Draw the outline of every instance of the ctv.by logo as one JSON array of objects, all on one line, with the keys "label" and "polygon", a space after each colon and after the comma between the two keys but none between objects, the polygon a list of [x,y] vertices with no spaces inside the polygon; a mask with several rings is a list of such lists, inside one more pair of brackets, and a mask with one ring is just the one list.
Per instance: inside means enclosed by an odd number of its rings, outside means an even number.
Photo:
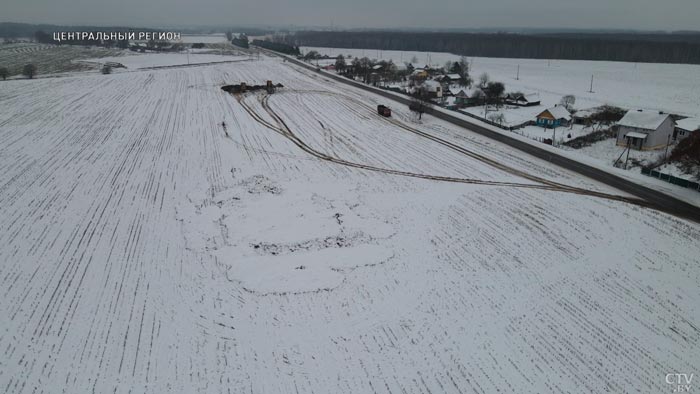
[{"label": "ctv.by logo", "polygon": [[693,380],[694,374],[676,373],[670,373],[665,376],[665,380],[667,384],[674,386],[673,393],[686,393],[690,392],[692,380]]}]

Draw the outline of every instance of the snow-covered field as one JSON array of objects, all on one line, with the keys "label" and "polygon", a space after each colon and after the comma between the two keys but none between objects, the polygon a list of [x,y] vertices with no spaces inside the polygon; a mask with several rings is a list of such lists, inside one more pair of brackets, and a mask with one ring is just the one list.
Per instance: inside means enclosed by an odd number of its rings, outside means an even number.
[{"label": "snow-covered field", "polygon": [[[697,373],[700,369],[700,258],[700,226],[614,198],[621,193],[430,117],[418,125],[404,108],[395,107],[392,121],[375,115],[376,96],[312,75],[278,59],[263,58],[258,61],[2,83],[0,99],[0,155],[0,387],[7,393],[97,392],[260,393],[316,393],[667,392],[667,373]],[[269,79],[286,87],[268,97],[256,93],[236,98],[219,90],[224,83],[261,83]]]},{"label": "snow-covered field", "polygon": [[63,45],[63,46],[24,42],[26,43],[0,44],[0,67],[8,68],[10,76],[21,76],[23,67],[27,64],[34,64],[37,68],[37,75],[82,71],[98,68],[97,64],[75,61],[81,59],[110,56],[117,61],[125,51],[115,48],[88,47],[72,45]]},{"label": "snow-covered field", "polygon": [[[162,67],[178,65],[199,64],[222,62],[241,61],[249,58],[243,55],[233,55],[209,53],[194,53],[188,54],[184,52],[182,53],[154,53],[123,56],[117,57],[106,57],[84,60],[88,62],[98,63],[102,64],[106,62],[115,62],[123,64],[129,69],[134,69],[152,67]],[[114,70],[119,72],[119,69]]]},{"label": "snow-covered field", "polygon": [[[691,116],[700,116],[700,65],[632,63],[617,62],[494,58],[468,57],[472,66],[471,75],[476,78],[482,73],[487,72],[492,79],[505,83],[507,91],[539,92],[544,106],[557,104],[563,95],[572,94],[577,97],[576,108],[587,108],[605,104],[611,104],[626,108],[646,108]],[[306,47],[302,47],[303,51],[315,50],[322,54],[335,56],[339,54],[378,59],[392,60],[398,64],[409,62],[415,57],[419,65],[428,64],[442,66],[448,61],[456,61],[460,57],[447,53],[438,53]],[[589,93],[591,76],[594,76],[594,93]],[[515,80],[520,66],[519,80]]]}]

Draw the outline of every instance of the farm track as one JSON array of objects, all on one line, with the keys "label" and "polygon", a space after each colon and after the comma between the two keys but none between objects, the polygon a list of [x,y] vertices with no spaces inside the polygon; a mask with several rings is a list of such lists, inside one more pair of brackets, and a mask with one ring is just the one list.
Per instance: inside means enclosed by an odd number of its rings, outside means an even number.
[{"label": "farm track", "polygon": [[[265,94],[259,97],[264,110],[276,121],[276,125],[271,123],[266,120],[245,103],[245,95],[235,95],[237,100],[248,114],[260,124],[278,133],[288,139],[305,152],[319,159],[345,166],[393,175],[445,182],[532,189],[544,190],[583,195],[627,203],[647,208],[654,207],[643,200],[616,195],[565,185],[538,177],[513,168],[460,146],[414,128],[394,119],[381,118],[396,126],[419,136],[425,138],[505,172],[514,175],[539,183],[539,185],[509,182],[491,181],[479,179],[452,177],[442,176],[384,168],[350,161],[335,157],[319,151],[311,147],[295,134],[277,112],[269,104],[270,94]],[[342,94],[323,91],[312,90],[308,91],[295,91],[304,93],[329,94],[349,100],[371,112],[373,108],[356,99]]]},{"label": "farm track", "polygon": [[[437,111],[433,116],[451,124],[504,144],[526,154],[604,184],[632,195],[644,202],[646,207],[680,218],[700,223],[700,208],[679,198],[609,172],[568,157],[494,131],[488,128],[446,112]],[[408,104],[408,98],[388,92],[335,75],[323,74],[312,66],[289,56],[265,49],[261,51],[282,58],[289,64],[298,66],[293,68],[317,79],[322,79],[327,82],[336,81],[403,104]]]},{"label": "farm track", "polygon": [[384,168],[353,162],[325,154],[311,147],[302,140],[295,134],[291,130],[281,118],[269,105],[267,101],[269,95],[263,96],[261,102],[267,113],[275,119],[277,125],[271,123],[262,118],[258,113],[245,103],[245,97],[237,94],[237,99],[247,113],[260,124],[276,132],[289,140],[305,152],[319,159],[349,167],[393,175],[456,183],[477,184],[496,186],[505,186],[538,189],[551,189],[546,186],[505,182],[491,181],[463,178],[438,176]]}]

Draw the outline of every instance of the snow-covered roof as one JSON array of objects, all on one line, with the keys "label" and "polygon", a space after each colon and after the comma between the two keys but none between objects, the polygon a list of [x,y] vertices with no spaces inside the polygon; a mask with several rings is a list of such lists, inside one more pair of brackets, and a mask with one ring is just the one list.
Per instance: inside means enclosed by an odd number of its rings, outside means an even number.
[{"label": "snow-covered roof", "polygon": [[442,87],[441,86],[439,82],[432,80],[428,80],[421,84],[430,90],[431,91],[435,91]]},{"label": "snow-covered roof", "polygon": [[647,139],[645,138],[649,135],[646,133],[634,132],[630,132],[624,135],[626,136],[625,137],[630,138]]},{"label": "snow-covered roof", "polygon": [[661,125],[669,116],[669,114],[661,113],[657,111],[631,110],[626,113],[626,114],[618,123],[618,125],[648,130],[657,130]]},{"label": "snow-covered roof", "polygon": [[688,118],[676,121],[676,126],[681,129],[688,131],[693,131],[700,130],[700,118]]},{"label": "snow-covered roof", "polygon": [[382,68],[383,66],[379,64],[375,65],[372,68],[372,69],[377,70]]},{"label": "snow-covered roof", "polygon": [[574,116],[580,118],[588,118],[592,116],[600,111],[600,107],[592,107],[594,108],[581,109],[576,112]]},{"label": "snow-covered roof", "polygon": [[507,98],[519,100],[523,99],[527,101],[537,101],[539,98],[539,93],[509,93]]},{"label": "snow-covered roof", "polygon": [[571,119],[571,115],[568,110],[562,106],[556,106],[554,107],[549,108],[545,111],[547,111],[556,119],[562,119],[569,120]]},{"label": "snow-covered roof", "polygon": [[455,73],[445,75],[448,77],[452,80],[457,80],[461,78],[461,76],[460,75]]}]

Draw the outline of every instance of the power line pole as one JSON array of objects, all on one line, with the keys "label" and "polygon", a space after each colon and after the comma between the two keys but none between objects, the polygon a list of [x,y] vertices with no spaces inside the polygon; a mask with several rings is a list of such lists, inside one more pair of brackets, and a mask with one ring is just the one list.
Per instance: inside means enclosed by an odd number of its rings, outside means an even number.
[{"label": "power line pole", "polygon": [[664,160],[664,162],[667,162],[668,152],[668,148],[670,144],[670,139],[671,135],[669,134],[667,138],[667,143],[665,151]]},{"label": "power line pole", "polygon": [[517,67],[516,78],[516,80],[519,80],[519,71],[520,67],[518,63]]},{"label": "power line pole", "polygon": [[593,93],[593,87],[594,75],[591,76],[590,88],[589,93]]}]

